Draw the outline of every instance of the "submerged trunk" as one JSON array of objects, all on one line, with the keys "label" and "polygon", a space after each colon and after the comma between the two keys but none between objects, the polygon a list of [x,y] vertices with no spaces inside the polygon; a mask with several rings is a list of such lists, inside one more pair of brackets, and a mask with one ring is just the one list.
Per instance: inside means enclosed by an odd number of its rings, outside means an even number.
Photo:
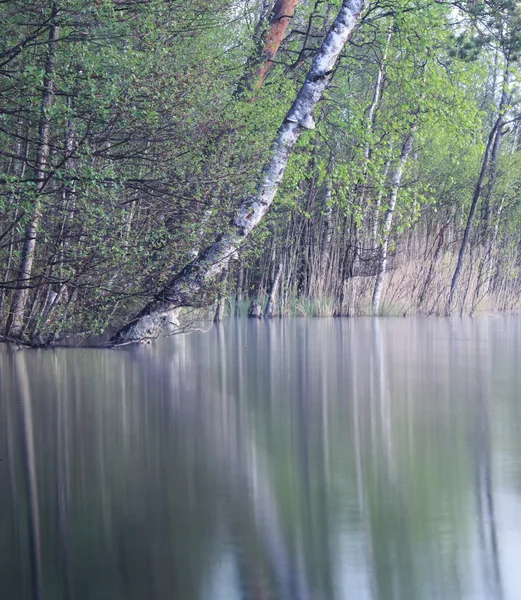
[{"label": "submerged trunk", "polygon": [[[49,161],[50,145],[50,122],[49,109],[53,101],[53,97],[56,44],[57,44],[59,29],[57,25],[52,24],[49,31],[48,51],[42,95],[38,145],[36,153],[35,175],[36,181],[36,195],[33,210],[26,227],[16,290],[13,295],[11,305],[11,311],[6,326],[6,335],[13,337],[18,337],[22,334],[24,322],[24,314],[27,302],[30,282],[32,274],[38,228],[40,223],[42,207],[42,201],[41,197],[46,183],[46,169]],[[57,10],[54,5],[53,10],[55,18]]]},{"label": "submerged trunk", "polygon": [[204,297],[210,285],[236,255],[237,250],[251,232],[260,222],[272,204],[283,177],[292,150],[303,131],[314,127],[312,113],[328,84],[340,54],[358,21],[366,0],[344,0],[338,15],[320,49],[313,60],[308,76],[286,116],[277,134],[269,160],[265,166],[256,193],[242,201],[228,229],[195,260],[174,276],[162,291],[141,312],[134,321],[122,328],[113,338],[113,342],[120,344],[140,341],[144,339],[161,335],[163,327],[168,321],[168,314],[176,307],[200,305],[208,301]]}]

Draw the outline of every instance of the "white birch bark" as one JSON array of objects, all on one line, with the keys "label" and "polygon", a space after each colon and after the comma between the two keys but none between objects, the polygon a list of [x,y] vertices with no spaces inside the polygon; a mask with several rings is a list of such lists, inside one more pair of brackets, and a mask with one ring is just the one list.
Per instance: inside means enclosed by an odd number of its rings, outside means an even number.
[{"label": "white birch bark", "polygon": [[380,253],[379,266],[374,289],[372,301],[372,311],[374,316],[378,315],[380,304],[383,285],[387,268],[388,254],[388,245],[393,218],[404,169],[412,148],[416,126],[414,126],[403,144],[399,162],[393,174],[388,208],[386,212],[383,229],[383,236]]},{"label": "white birch bark", "polygon": [[274,279],[268,301],[265,315],[270,318],[272,317],[275,309],[275,304],[276,298],[278,291],[283,270],[283,263],[280,261],[277,272]]},{"label": "white birch bark", "polygon": [[376,115],[376,111],[379,106],[383,91],[385,79],[385,67],[393,32],[392,23],[390,24],[386,41],[379,68],[373,99],[368,112],[366,130],[368,139],[364,151],[364,157],[363,180],[366,178],[371,154],[371,148],[370,137],[375,123]]},{"label": "white birch bark", "polygon": [[205,303],[204,294],[210,284],[236,255],[237,250],[250,233],[261,221],[272,204],[283,177],[292,150],[303,131],[314,127],[312,116],[313,111],[328,85],[339,56],[353,31],[368,0],[344,0],[337,17],[313,61],[306,79],[278,132],[271,151],[270,159],[265,165],[256,193],[242,201],[228,231],[174,277],[152,302],[147,305],[132,322],[117,332],[112,341],[117,344],[135,342],[161,335],[163,327],[168,321],[168,315],[173,309],[184,306],[193,306]]},{"label": "white birch bark", "polygon": [[[378,235],[379,215],[382,197],[384,192],[384,188],[381,188],[376,200],[374,208],[374,218],[372,226],[372,239],[373,245],[376,249],[378,242]],[[390,168],[392,160],[388,159],[385,164],[383,176],[383,180],[384,184],[386,183]],[[392,152],[392,145],[391,150]]]}]

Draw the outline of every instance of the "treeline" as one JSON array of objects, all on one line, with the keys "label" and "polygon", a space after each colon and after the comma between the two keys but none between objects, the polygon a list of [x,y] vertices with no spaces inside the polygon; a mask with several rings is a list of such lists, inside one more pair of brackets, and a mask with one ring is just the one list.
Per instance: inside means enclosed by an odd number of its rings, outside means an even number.
[{"label": "treeline", "polygon": [[[183,306],[208,307],[217,299],[217,317],[227,314],[448,314],[481,310],[516,310],[521,302],[521,237],[519,91],[520,10],[513,0],[454,2],[401,0],[326,2],[322,0],[228,0],[183,2],[179,0],[11,1],[0,3],[3,33],[0,42],[0,329],[4,338],[44,345],[70,334],[94,334],[158,311],[165,316]],[[331,35],[345,36],[330,69],[321,74],[321,57],[331,55]],[[270,179],[278,151],[285,164]],[[277,196],[265,217],[272,200],[263,200],[268,190]],[[304,100],[310,111],[300,115]]]}]

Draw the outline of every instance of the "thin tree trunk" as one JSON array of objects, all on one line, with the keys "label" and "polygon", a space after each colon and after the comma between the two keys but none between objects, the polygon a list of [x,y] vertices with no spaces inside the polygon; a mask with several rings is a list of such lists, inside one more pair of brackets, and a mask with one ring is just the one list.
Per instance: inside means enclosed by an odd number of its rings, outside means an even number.
[{"label": "thin tree trunk", "polygon": [[331,244],[333,233],[333,209],[331,203],[332,184],[330,180],[327,181],[323,204],[325,208],[324,221],[324,228],[321,251],[319,269],[320,267],[319,282],[319,295],[323,294],[326,287],[327,276],[330,265]]},{"label": "thin tree trunk", "polygon": [[272,284],[266,309],[265,316],[269,318],[273,317],[275,302],[279,287],[283,269],[283,263],[280,261],[278,269]]},{"label": "thin tree trunk", "polygon": [[[368,184],[367,177],[372,154],[372,145],[371,136],[375,123],[377,110],[380,104],[384,87],[385,79],[385,66],[393,32],[391,23],[389,27],[388,33],[380,64],[373,96],[367,115],[366,126],[366,139],[364,150],[362,173],[354,188],[354,196],[357,196],[353,203],[360,207],[362,223],[365,222],[367,212],[365,207],[368,188]],[[361,227],[357,222],[353,214],[351,218],[352,244],[351,242],[352,254],[348,262],[349,276],[353,278],[359,270],[360,251],[362,246],[361,234],[360,231]],[[354,205],[353,210],[357,210]]]},{"label": "thin tree trunk", "polygon": [[[61,195],[61,205],[59,208],[64,212],[60,229],[57,249],[58,256],[57,273],[60,284],[57,292],[49,285],[47,296],[40,318],[39,328],[44,323],[48,326],[51,315],[67,295],[67,285],[65,281],[64,266],[65,257],[70,247],[69,236],[76,208],[76,201],[75,194],[76,182],[73,180],[64,185]],[[74,121],[72,117],[69,117],[65,137],[65,147],[64,166],[70,173],[73,169],[74,165],[74,160],[72,156],[74,152],[76,140],[76,134]],[[55,258],[53,254],[48,262],[54,263]],[[68,98],[68,107],[71,108],[71,100]],[[124,241],[123,248],[126,251],[126,241]],[[52,269],[48,275],[52,276]]]},{"label": "thin tree trunk", "polygon": [[496,120],[489,135],[481,170],[475,187],[470,210],[458,256],[457,264],[452,279],[451,286],[447,302],[446,311],[448,315],[452,312],[455,296],[462,272],[465,256],[469,242],[477,207],[481,196],[486,176],[490,169],[494,150],[497,148],[496,143],[497,135],[501,136],[501,131],[505,117],[505,111],[510,99],[508,85],[510,78],[510,71],[508,63],[507,64],[504,77],[503,90]]},{"label": "thin tree trunk", "polygon": [[225,312],[224,307],[224,298],[220,297],[217,302],[213,319],[214,323],[218,323],[223,321],[224,319]]},{"label": "thin tree trunk", "polygon": [[367,175],[371,153],[371,145],[370,136],[373,129],[376,117],[376,111],[379,106],[385,81],[385,66],[393,32],[391,23],[389,29],[385,47],[381,59],[373,98],[367,116],[366,132],[368,137],[364,151],[364,163],[362,179],[364,182]]},{"label": "thin tree trunk", "polygon": [[428,273],[419,296],[418,304],[418,308],[422,307],[427,295],[431,283],[434,278],[436,268],[444,246],[445,238],[445,232],[449,227],[453,220],[453,215],[451,214],[445,223],[441,227],[437,237],[437,246],[430,264]]},{"label": "thin tree trunk", "polygon": [[[479,268],[476,290],[474,296],[474,302],[471,312],[475,310],[480,301],[489,293],[491,285],[491,274],[493,270],[492,257],[498,235],[500,219],[509,190],[510,185],[504,190],[496,212],[495,223],[492,223],[492,210],[490,205],[491,199],[498,176],[499,153],[503,136],[502,132],[498,131],[491,159],[491,172],[490,180],[487,191],[485,216],[484,247],[484,255]],[[513,139],[510,148],[510,156],[516,152],[519,121],[515,127]],[[483,285],[485,288],[481,297],[480,296]]]},{"label": "thin tree trunk", "polygon": [[[54,23],[50,26],[48,42],[48,55],[46,63],[40,115],[39,136],[36,159],[35,175],[36,179],[36,194],[33,212],[26,227],[18,278],[17,287],[13,295],[11,306],[11,312],[8,318],[6,328],[6,335],[13,337],[20,337],[24,323],[24,313],[27,301],[34,260],[37,234],[42,212],[42,195],[46,182],[46,169],[49,159],[50,145],[50,118],[48,111],[53,101],[54,89],[55,54],[59,31],[59,27]],[[57,13],[57,5],[53,4],[52,10],[55,18]]]},{"label": "thin tree trunk", "polygon": [[308,76],[286,116],[279,130],[272,148],[270,160],[266,164],[256,193],[242,201],[228,231],[209,247],[195,260],[174,277],[152,302],[145,307],[134,321],[122,328],[113,338],[114,343],[134,342],[161,335],[163,326],[168,319],[169,312],[178,307],[204,304],[208,284],[216,278],[236,255],[238,249],[254,228],[259,224],[271,205],[284,175],[291,152],[303,131],[314,127],[312,113],[328,84],[340,54],[352,33],[365,6],[365,0],[344,0],[338,15],[320,49],[313,60]]},{"label": "thin tree trunk", "polygon": [[[3,280],[5,285],[10,280],[13,260],[15,235],[16,235],[16,224],[23,218],[24,212],[20,208],[18,200],[19,190],[15,190],[10,197],[10,204],[14,205],[14,220],[8,228],[0,237],[0,242],[7,235],[9,235],[7,258]],[[24,175],[27,162],[28,136],[26,131],[25,135],[21,135],[16,146],[16,153],[19,158],[15,162],[13,168],[13,173],[18,180],[22,179]],[[4,312],[4,308],[6,301],[6,290],[2,289],[0,296],[0,325],[3,318]]]},{"label": "thin tree trunk", "polygon": [[[377,248],[378,244],[378,235],[379,213],[384,190],[383,186],[379,191],[374,207],[374,218],[372,226],[372,242],[373,248]],[[391,164],[390,158],[385,164],[383,176],[383,184],[385,185],[388,177]],[[391,149],[392,152],[392,146]]]},{"label": "thin tree trunk", "polygon": [[235,316],[241,316],[244,288],[244,266],[240,265],[237,280],[236,306],[235,309]]},{"label": "thin tree trunk", "polygon": [[412,131],[408,135],[403,145],[399,162],[397,167],[393,174],[388,208],[386,212],[383,229],[383,237],[380,252],[378,271],[374,288],[372,302],[372,311],[374,316],[378,315],[380,304],[383,285],[387,268],[388,254],[388,246],[393,217],[395,209],[404,169],[413,146],[416,125],[413,125]]},{"label": "thin tree trunk", "polygon": [[474,192],[472,202],[458,256],[457,264],[453,276],[446,309],[447,314],[452,313],[455,296],[462,272],[465,256],[469,242],[473,224],[478,204],[481,194],[485,178],[489,168],[490,162],[490,157],[497,132],[498,126],[500,128],[503,116],[500,115],[490,133],[480,173]]}]

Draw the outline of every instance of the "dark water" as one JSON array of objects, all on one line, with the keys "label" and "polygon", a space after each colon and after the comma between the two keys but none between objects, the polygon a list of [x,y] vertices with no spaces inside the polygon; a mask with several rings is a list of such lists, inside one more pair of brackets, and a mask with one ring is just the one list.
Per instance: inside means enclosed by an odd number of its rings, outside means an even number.
[{"label": "dark water", "polygon": [[126,351],[68,350],[41,352],[0,350],[0,596],[1,600],[269,600],[424,600],[518,600],[521,596],[521,318],[488,318],[471,320],[292,320],[261,323],[244,321]]}]

